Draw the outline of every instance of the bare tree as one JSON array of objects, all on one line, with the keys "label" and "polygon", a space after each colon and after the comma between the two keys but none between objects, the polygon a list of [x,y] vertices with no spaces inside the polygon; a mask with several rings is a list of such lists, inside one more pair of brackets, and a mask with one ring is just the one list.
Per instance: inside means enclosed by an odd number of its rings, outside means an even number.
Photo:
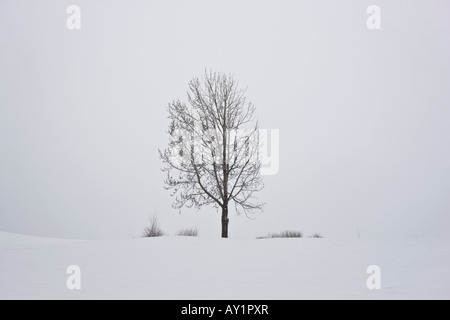
[{"label": "bare tree", "polygon": [[262,210],[263,205],[254,199],[253,194],[264,187],[260,173],[259,132],[258,125],[254,118],[255,106],[245,98],[246,90],[239,88],[237,82],[231,75],[206,70],[201,78],[194,77],[189,83],[188,104],[174,100],[168,107],[170,122],[168,132],[170,136],[168,148],[159,152],[164,165],[163,170],[168,173],[165,181],[166,189],[172,190],[171,195],[175,197],[173,207],[180,209],[184,206],[199,208],[210,204],[222,210],[222,238],[228,238],[228,206],[233,201],[238,214],[243,212],[247,215]]}]

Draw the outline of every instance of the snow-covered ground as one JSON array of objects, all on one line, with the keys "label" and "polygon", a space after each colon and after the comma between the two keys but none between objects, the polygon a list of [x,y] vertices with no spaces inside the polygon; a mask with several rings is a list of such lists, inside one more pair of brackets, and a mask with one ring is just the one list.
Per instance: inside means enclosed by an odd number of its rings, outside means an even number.
[{"label": "snow-covered ground", "polygon": [[[254,240],[169,237],[120,241],[79,241],[42,238],[5,233],[0,233],[0,299],[212,299],[442,299],[450,299],[450,240],[422,239],[408,239],[386,240],[357,238],[353,239],[274,239]],[[81,269],[81,290],[68,290],[66,286],[68,275],[65,271],[69,265],[78,265]],[[365,283],[370,275],[365,272],[369,265],[378,265],[381,269],[381,290],[369,290]]]}]

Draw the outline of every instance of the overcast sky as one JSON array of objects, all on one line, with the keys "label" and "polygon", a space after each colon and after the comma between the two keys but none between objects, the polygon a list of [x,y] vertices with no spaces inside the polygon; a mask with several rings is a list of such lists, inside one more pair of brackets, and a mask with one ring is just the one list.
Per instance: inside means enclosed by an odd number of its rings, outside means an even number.
[{"label": "overcast sky", "polygon": [[[203,235],[220,236],[220,214],[212,208],[179,211],[172,209],[169,192],[163,189],[163,175],[157,150],[167,144],[167,104],[174,99],[186,100],[187,82],[206,68],[233,73],[242,85],[248,87],[248,98],[255,103],[261,128],[280,130],[280,165],[278,174],[265,177],[265,188],[258,197],[267,204],[264,212],[253,220],[230,213],[230,236],[242,238],[288,229],[303,230],[306,235],[319,232],[328,237],[355,237],[358,230],[361,236],[399,236],[404,237],[449,236],[450,218],[450,44],[450,1],[205,1],[26,1],[0,0],[0,230],[38,235],[77,238],[129,238],[139,236],[151,213],[157,212],[166,231],[172,233],[182,227],[197,226]],[[81,30],[68,30],[66,9],[71,3],[81,7]],[[372,3],[381,7],[381,30],[368,30],[366,9]]]}]

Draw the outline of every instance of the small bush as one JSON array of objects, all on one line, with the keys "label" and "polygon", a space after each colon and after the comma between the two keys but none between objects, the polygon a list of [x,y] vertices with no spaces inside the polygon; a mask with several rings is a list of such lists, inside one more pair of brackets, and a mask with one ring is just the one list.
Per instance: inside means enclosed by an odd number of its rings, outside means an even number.
[{"label": "small bush", "polygon": [[322,235],[318,233],[314,233],[310,238],[323,238],[323,236]]},{"label": "small bush", "polygon": [[301,238],[303,237],[303,233],[300,231],[292,231],[288,230],[280,233],[270,233],[265,236],[259,237],[256,238],[258,239],[277,238]]},{"label": "small bush", "polygon": [[150,220],[150,224],[144,228],[143,237],[160,237],[165,235],[165,234],[162,230],[159,224],[159,221],[156,215],[153,215],[151,219]]},{"label": "small bush", "polygon": [[300,231],[285,231],[280,233],[279,238],[302,238],[303,236],[302,232]]},{"label": "small bush", "polygon": [[198,229],[196,228],[185,228],[180,230],[175,234],[178,236],[182,236],[197,237],[199,233]]}]

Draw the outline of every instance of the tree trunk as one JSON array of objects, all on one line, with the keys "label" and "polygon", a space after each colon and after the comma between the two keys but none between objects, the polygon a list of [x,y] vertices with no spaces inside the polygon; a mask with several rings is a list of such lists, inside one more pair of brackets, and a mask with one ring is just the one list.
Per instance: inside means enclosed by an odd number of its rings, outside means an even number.
[{"label": "tree trunk", "polygon": [[228,238],[228,226],[229,222],[228,215],[228,205],[222,207],[222,238]]}]

